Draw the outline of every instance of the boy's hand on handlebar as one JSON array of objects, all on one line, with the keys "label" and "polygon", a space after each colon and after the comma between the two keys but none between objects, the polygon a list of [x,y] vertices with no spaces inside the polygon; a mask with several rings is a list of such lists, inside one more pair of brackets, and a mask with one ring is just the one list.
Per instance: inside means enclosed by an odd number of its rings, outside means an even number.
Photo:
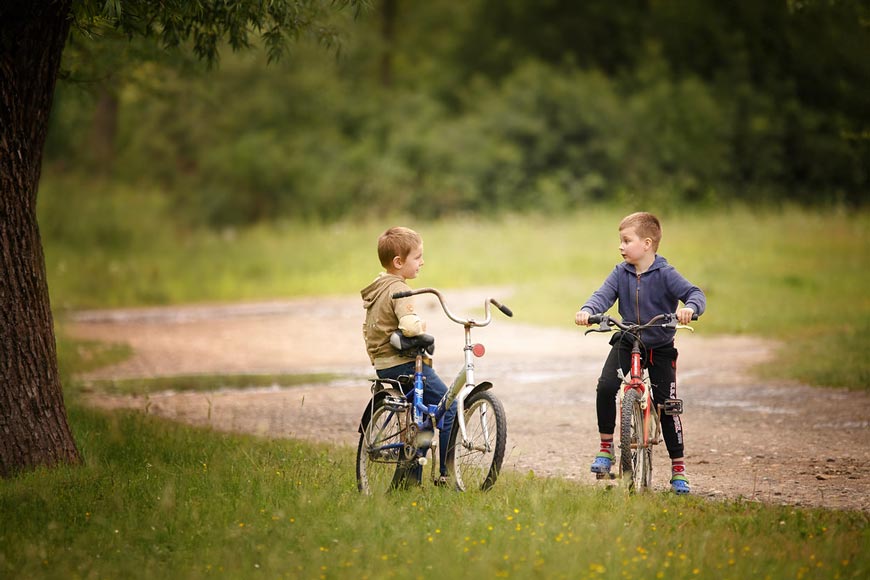
[{"label": "boy's hand on handlebar", "polygon": [[581,326],[590,326],[589,318],[591,313],[581,310],[575,314],[575,324]]},{"label": "boy's hand on handlebar", "polygon": [[693,309],[686,307],[677,310],[677,319],[679,323],[685,325],[689,324],[692,320],[695,313]]}]

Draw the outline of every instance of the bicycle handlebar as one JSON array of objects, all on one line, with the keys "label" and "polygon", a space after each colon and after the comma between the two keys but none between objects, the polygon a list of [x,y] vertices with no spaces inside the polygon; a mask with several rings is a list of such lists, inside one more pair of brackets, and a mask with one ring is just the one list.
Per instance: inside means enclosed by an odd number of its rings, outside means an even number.
[{"label": "bicycle handlebar", "polygon": [[[677,329],[684,328],[693,331],[693,327],[679,324],[676,313],[667,313],[657,315],[645,324],[627,323],[623,320],[618,320],[606,314],[591,314],[588,320],[590,324],[600,324],[599,329],[589,329],[584,334],[592,332],[609,332],[613,330],[612,325],[624,331],[629,331],[634,332],[655,326],[668,327]],[[692,320],[698,320],[698,314],[692,314]]]},{"label": "bicycle handlebar", "polygon": [[438,299],[445,313],[449,319],[459,324],[466,326],[482,327],[488,325],[491,321],[491,314],[489,306],[491,304],[497,308],[504,314],[509,317],[513,316],[511,309],[492,298],[485,299],[484,303],[485,321],[479,322],[472,319],[463,319],[459,318],[451,312],[447,306],[443,296],[439,291],[433,288],[422,288],[420,289],[400,292],[392,294],[393,299],[404,298],[420,294],[429,293],[434,294]]}]

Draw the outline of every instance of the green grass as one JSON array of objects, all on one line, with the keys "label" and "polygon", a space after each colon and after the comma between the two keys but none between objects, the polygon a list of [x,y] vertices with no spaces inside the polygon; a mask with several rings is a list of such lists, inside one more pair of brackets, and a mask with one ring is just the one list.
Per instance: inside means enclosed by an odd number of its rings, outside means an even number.
[{"label": "green grass", "polygon": [[200,392],[213,391],[221,388],[238,389],[279,386],[286,387],[327,383],[342,376],[331,373],[314,373],[312,374],[249,374],[227,375],[184,375],[163,377],[88,381],[84,388],[102,393],[124,395],[141,395],[170,390],[178,392]]},{"label": "green grass", "polygon": [[69,415],[85,465],[30,472],[0,483],[0,577],[15,578],[348,578],[498,577],[581,578],[802,578],[866,578],[870,571],[870,519],[866,514],[766,506],[742,501],[719,502],[661,494],[634,497],[559,480],[505,472],[492,492],[461,494],[429,486],[384,497],[361,497],[355,489],[354,450],[223,434],[181,426],[136,413],[106,414],[72,405]]},{"label": "green grass", "polygon": [[[429,223],[395,216],[378,221],[346,222],[330,225],[283,223],[219,232],[187,228],[174,219],[158,193],[108,190],[86,186],[65,188],[48,180],[40,191],[40,210],[52,303],[61,320],[66,309],[199,302],[256,300],[318,295],[354,295],[381,270],[374,251],[377,237],[389,224],[402,223],[417,229],[424,236],[426,265],[414,285],[452,289],[474,286],[508,285],[517,291],[509,301],[519,322],[573,327],[573,314],[619,261],[616,227],[621,217],[634,208],[593,208],[562,216],[503,216],[490,220],[469,217]],[[708,311],[695,326],[700,334],[729,333],[758,335],[784,341],[777,363],[760,371],[823,386],[870,389],[870,292],[870,212],[788,208],[756,210],[741,208],[661,213],[665,235],[659,252],[708,294]]]},{"label": "green grass", "polygon": [[102,367],[118,363],[130,357],[133,352],[129,345],[116,343],[105,343],[93,340],[76,340],[71,338],[66,334],[62,326],[58,329],[57,338],[57,344],[58,364],[61,369],[73,370],[78,373],[82,373]]},{"label": "green grass", "polygon": [[[36,470],[0,482],[0,577],[19,578],[337,578],[512,577],[527,578],[792,578],[796,579],[863,578],[870,576],[870,515],[859,512],[814,510],[658,494],[632,496],[562,480],[505,472],[492,492],[460,494],[429,486],[384,497],[362,498],[355,489],[354,450],[218,433],[127,412],[109,414],[84,408],[73,390],[67,398],[71,423],[84,465]],[[709,293],[710,311],[697,325],[700,332],[750,333],[790,340],[796,347],[819,346],[820,351],[795,351],[851,363],[849,385],[867,386],[867,215],[788,211],[758,214],[740,210],[718,214],[666,215],[662,254]],[[145,199],[135,220],[118,208],[116,224],[92,228],[71,224],[62,244],[51,226],[45,243],[55,308],[263,298],[355,291],[379,270],[370,247],[384,224],[264,227],[222,235],[174,230]],[[571,326],[574,311],[616,263],[616,211],[601,209],[558,219],[508,217],[490,222],[470,219],[428,224],[402,220],[425,234],[427,264],[419,283],[448,289],[477,285],[511,285],[518,290],[510,302],[520,321]],[[127,347],[59,340],[59,355],[64,384],[71,384],[71,375],[129,356]],[[156,384],[121,384],[132,389],[163,387]]]}]

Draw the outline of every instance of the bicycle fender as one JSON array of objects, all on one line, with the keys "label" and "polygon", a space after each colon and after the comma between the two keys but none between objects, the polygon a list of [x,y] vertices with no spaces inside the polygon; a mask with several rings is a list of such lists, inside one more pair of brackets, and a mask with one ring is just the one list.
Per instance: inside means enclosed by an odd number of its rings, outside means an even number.
[{"label": "bicycle fender", "polygon": [[476,393],[488,390],[492,388],[493,384],[487,380],[476,385],[472,390],[467,396],[466,398],[470,397]]},{"label": "bicycle fender", "polygon": [[389,395],[400,397],[406,396],[398,389],[390,388],[386,388],[374,394],[370,400],[366,404],[366,406],[362,414],[358,428],[358,433],[363,433],[364,428],[367,426],[371,417],[371,413],[375,403]]}]

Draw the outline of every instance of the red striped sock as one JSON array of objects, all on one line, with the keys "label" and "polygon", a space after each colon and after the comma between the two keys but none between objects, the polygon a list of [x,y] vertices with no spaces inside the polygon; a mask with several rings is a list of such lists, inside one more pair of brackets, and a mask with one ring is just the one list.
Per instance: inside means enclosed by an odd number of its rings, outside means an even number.
[{"label": "red striped sock", "polygon": [[612,455],[613,445],[613,440],[603,440],[602,438],[600,446],[600,453],[607,453]]},{"label": "red striped sock", "polygon": [[685,470],[686,472],[685,464],[685,460],[672,460],[672,475],[681,475],[685,476]]}]

